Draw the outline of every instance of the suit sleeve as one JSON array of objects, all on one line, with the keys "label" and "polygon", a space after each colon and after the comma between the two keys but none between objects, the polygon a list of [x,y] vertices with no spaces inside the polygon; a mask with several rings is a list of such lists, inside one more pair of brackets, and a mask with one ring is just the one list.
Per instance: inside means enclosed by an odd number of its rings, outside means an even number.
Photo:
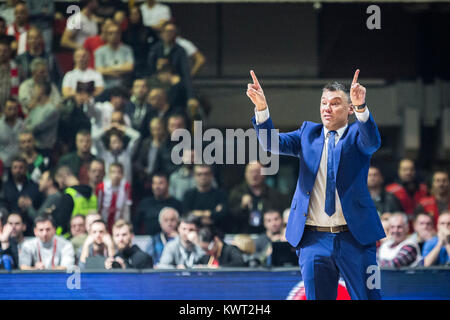
[{"label": "suit sleeve", "polygon": [[[257,124],[254,116],[252,122],[257,134],[258,139],[260,144],[265,151],[269,151],[275,154],[287,155],[296,157],[300,157],[299,156],[301,149],[301,136],[303,131],[306,126],[307,122],[304,122],[302,126],[297,130],[291,132],[285,133],[278,133],[275,129],[272,121],[270,117],[264,123]],[[271,142],[275,142],[274,146]]]},{"label": "suit sleeve", "polygon": [[376,151],[378,150],[381,145],[381,138],[376,124],[371,113],[369,119],[365,122],[357,121],[358,127],[357,146],[360,151],[364,154],[368,156],[372,155]]}]

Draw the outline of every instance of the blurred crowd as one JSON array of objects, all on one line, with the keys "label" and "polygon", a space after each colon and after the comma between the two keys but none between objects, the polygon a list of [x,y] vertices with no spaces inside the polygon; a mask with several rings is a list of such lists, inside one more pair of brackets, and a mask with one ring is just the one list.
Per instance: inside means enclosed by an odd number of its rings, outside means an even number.
[{"label": "blurred crowd", "polygon": [[[296,265],[295,251],[288,247],[283,233],[289,217],[289,197],[270,186],[261,172],[262,165],[255,161],[248,163],[241,183],[225,189],[214,165],[194,164],[195,150],[182,150],[182,164],[175,164],[170,157],[176,145],[169,137],[177,128],[191,131],[193,120],[205,120],[209,108],[197,95],[192,80],[207,61],[201,51],[189,40],[181,37],[169,6],[151,0],[135,5],[116,0],[83,0],[79,2],[80,10],[67,18],[55,11],[54,0],[8,0],[0,9],[0,213],[0,269],[20,269],[25,270],[64,269],[77,264],[81,269],[264,267]],[[379,265],[387,267],[447,265],[449,261],[450,245],[450,195],[448,171],[436,170],[429,185],[417,179],[414,162],[405,158],[399,162],[398,180],[385,186],[381,168],[370,167],[368,177],[368,187],[388,236],[379,242]],[[59,43],[55,43],[58,22],[64,21]]]}]

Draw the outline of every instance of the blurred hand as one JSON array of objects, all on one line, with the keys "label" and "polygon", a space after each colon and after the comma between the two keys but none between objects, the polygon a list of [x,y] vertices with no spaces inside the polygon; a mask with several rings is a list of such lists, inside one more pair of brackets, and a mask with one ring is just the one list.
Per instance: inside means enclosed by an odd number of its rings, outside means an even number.
[{"label": "blurred hand", "polygon": [[357,82],[360,70],[358,68],[355,72],[350,91],[350,96],[352,103],[353,106],[359,106],[365,104],[366,88],[361,85]]},{"label": "blurred hand", "polygon": [[265,96],[261,86],[260,85],[258,80],[253,70],[251,70],[250,73],[254,82],[247,85],[247,89],[246,93],[247,95],[256,107],[257,111],[261,111],[267,108],[267,104]]},{"label": "blurred hand", "polygon": [[252,201],[252,197],[248,194],[246,194],[242,197],[241,202],[241,206],[242,208],[246,208],[250,210],[251,209]]}]

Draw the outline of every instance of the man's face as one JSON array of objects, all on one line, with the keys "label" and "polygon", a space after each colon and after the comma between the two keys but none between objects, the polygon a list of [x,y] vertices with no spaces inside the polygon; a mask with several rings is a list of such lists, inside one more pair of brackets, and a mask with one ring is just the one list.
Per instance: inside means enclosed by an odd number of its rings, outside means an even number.
[{"label": "man's face", "polygon": [[18,25],[22,25],[26,23],[28,19],[28,11],[25,5],[20,4],[16,6],[14,12],[15,17],[15,21]]},{"label": "man's face", "polygon": [[111,96],[110,101],[112,105],[114,110],[116,111],[120,111],[123,109],[125,101],[124,97],[123,97],[119,95],[115,96]]},{"label": "man's face", "polygon": [[24,133],[19,135],[19,146],[21,151],[27,154],[28,154],[34,151],[35,147],[35,143],[33,135],[28,133]]},{"label": "man's face", "polygon": [[37,66],[33,73],[33,77],[36,82],[41,83],[47,80],[48,78],[48,70],[46,66],[47,65],[42,64],[42,65]]},{"label": "man's face", "polygon": [[447,230],[449,233],[450,231],[450,214],[448,213],[444,213],[446,214],[441,214],[441,216],[439,216],[438,223],[438,231]]},{"label": "man's face", "polygon": [[124,115],[123,112],[119,111],[114,111],[111,116],[111,121],[110,119],[111,124],[125,125]]},{"label": "man's face", "polygon": [[120,152],[123,148],[123,142],[121,138],[118,135],[114,134],[110,136],[110,150],[113,152]]},{"label": "man's face", "polygon": [[18,104],[12,101],[7,101],[4,110],[4,115],[7,120],[17,118],[18,114]]},{"label": "man's face", "polygon": [[98,214],[90,214],[86,216],[86,229],[90,235],[91,233],[91,226],[92,226],[94,221],[99,220],[101,220],[101,216]]},{"label": "man's face", "polygon": [[449,190],[449,178],[447,173],[443,172],[436,172],[433,176],[432,185],[432,189],[435,194],[439,194],[441,195],[448,194]]},{"label": "man's face", "polygon": [[106,40],[108,44],[113,45],[117,45],[121,40],[121,35],[120,28],[117,26],[113,24],[107,28],[107,35]]},{"label": "man's face", "polygon": [[74,58],[75,66],[80,69],[83,70],[87,68],[89,64],[89,55],[87,51],[83,49],[78,49],[74,54]]},{"label": "man's face", "polygon": [[154,108],[158,110],[160,110],[166,103],[166,98],[163,90],[158,88],[156,89],[152,89],[148,95],[148,103]]},{"label": "man's face", "polygon": [[283,223],[280,212],[269,212],[264,214],[264,226],[270,233],[275,234],[280,233],[282,228]]},{"label": "man's face", "polygon": [[108,31],[109,27],[113,24],[113,20],[109,18],[110,19],[106,19],[102,25],[101,30],[102,35],[104,35],[106,40],[106,38],[108,33]]},{"label": "man's face", "polygon": [[152,180],[152,190],[155,198],[158,199],[163,198],[167,195],[169,186],[168,182],[166,178],[162,176],[154,176]]},{"label": "man's face", "polygon": [[167,24],[163,29],[161,32],[161,38],[164,43],[169,44],[173,44],[175,41],[177,34],[176,26],[172,24]]},{"label": "man's face", "polygon": [[347,97],[345,93],[341,91],[331,91],[327,90],[322,93],[320,108],[320,113],[322,122],[325,127],[329,130],[336,130],[343,127],[347,124],[349,115],[353,114],[353,110],[350,105]]},{"label": "man's face", "polygon": [[94,241],[94,243],[98,245],[103,244],[103,238],[104,236],[107,232],[105,225],[102,223],[98,222],[93,224],[92,223],[90,232],[93,237]]},{"label": "man's face", "polygon": [[400,162],[399,166],[398,175],[401,181],[404,182],[411,182],[414,180],[415,176],[415,168],[414,164],[411,160],[405,159]]},{"label": "man's face", "polygon": [[186,129],[184,119],[181,117],[171,117],[168,119],[168,123],[167,127],[169,135],[172,135],[173,132],[178,129]]},{"label": "man's face", "polygon": [[16,214],[10,214],[8,217],[7,222],[11,227],[12,231],[11,232],[11,237],[15,238],[15,239],[24,237],[23,236],[23,234],[26,230],[26,225],[24,224],[22,219],[20,215]]},{"label": "man's face", "polygon": [[414,229],[421,238],[426,238],[421,235],[428,235],[432,233],[433,229],[433,222],[431,217],[426,215],[420,214],[417,218],[414,224]]},{"label": "man's face", "polygon": [[395,244],[397,244],[405,240],[408,232],[408,225],[404,223],[404,222],[401,216],[392,216],[389,220],[389,234],[392,239],[393,239]]},{"label": "man's face", "polygon": [[264,181],[264,177],[261,173],[261,170],[262,166],[258,163],[251,163],[247,165],[245,172],[245,178],[248,185],[254,187],[260,186]]},{"label": "man's face", "polygon": [[90,166],[90,167],[88,171],[89,181],[94,185],[96,185],[102,181],[103,181],[105,174],[105,172],[103,164],[97,161],[93,161]]},{"label": "man's face", "polygon": [[45,222],[41,222],[37,223],[35,229],[34,227],[34,232],[35,236],[39,238],[43,243],[47,243],[50,242],[55,234],[55,228],[50,221],[43,221]]},{"label": "man's face", "polygon": [[127,227],[126,225],[119,228],[114,228],[112,232],[113,232],[113,240],[118,249],[119,250],[123,250],[131,246],[132,241],[133,237],[130,231],[128,225]]},{"label": "man's face", "polygon": [[0,63],[5,63],[9,60],[10,56],[10,49],[8,45],[4,44],[0,44]]},{"label": "man's face", "polygon": [[383,178],[380,172],[377,168],[371,167],[370,166],[368,173],[368,179],[367,184],[369,188],[374,188],[379,187],[383,185]]},{"label": "man's face", "polygon": [[138,100],[142,100],[145,99],[145,98],[148,93],[148,88],[145,80],[143,79],[138,79],[134,81],[132,91],[133,96],[137,98]]},{"label": "man's face", "polygon": [[43,40],[42,36],[39,32],[39,31],[35,29],[32,29],[27,32],[27,41],[28,47],[36,50],[40,48],[43,44]]},{"label": "man's face", "polygon": [[15,181],[16,180],[21,180],[25,179],[26,175],[26,165],[24,162],[20,161],[13,161],[12,165],[11,166],[11,173]]},{"label": "man's face", "polygon": [[213,177],[213,175],[210,167],[196,166],[194,169],[194,175],[196,182],[197,186],[202,187],[207,187],[212,185]]},{"label": "man's face", "polygon": [[72,219],[70,223],[70,229],[71,235],[74,237],[83,234],[87,233],[86,232],[85,220],[81,217],[77,216]]},{"label": "man's face", "polygon": [[90,153],[90,151],[92,144],[91,136],[90,135],[78,134],[76,136],[76,144],[77,152],[82,154],[86,154]]},{"label": "man's face", "polygon": [[184,244],[185,243],[188,242],[188,237],[189,233],[193,232],[197,232],[197,228],[195,224],[185,223],[186,222],[181,222],[178,228],[178,230],[180,238]]},{"label": "man's face", "polygon": [[115,165],[109,167],[109,177],[111,181],[111,182],[114,186],[118,186],[123,177],[123,173],[122,168],[119,167]]},{"label": "man's face", "polygon": [[177,228],[178,222],[178,218],[176,212],[173,210],[166,210],[162,216],[161,218],[160,225],[161,228],[164,233],[169,234],[173,233]]},{"label": "man's face", "polygon": [[154,139],[158,139],[162,137],[164,134],[164,130],[163,121],[158,118],[153,118],[155,119],[150,122],[150,131],[151,135]]},{"label": "man's face", "polygon": [[39,180],[39,191],[44,193],[47,191],[51,184],[50,173],[47,171],[45,171],[41,176]]}]

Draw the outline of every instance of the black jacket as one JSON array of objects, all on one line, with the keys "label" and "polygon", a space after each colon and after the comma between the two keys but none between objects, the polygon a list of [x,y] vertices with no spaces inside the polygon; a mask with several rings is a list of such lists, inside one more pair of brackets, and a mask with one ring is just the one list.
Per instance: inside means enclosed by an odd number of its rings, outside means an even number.
[{"label": "black jacket", "polygon": [[122,258],[125,262],[127,268],[142,269],[147,269],[153,267],[153,261],[152,257],[140,249],[137,245],[134,245],[119,252],[114,256]]},{"label": "black jacket", "polygon": [[[221,254],[219,258],[219,267],[245,267],[246,263],[244,260],[242,253],[238,248],[233,245],[229,245],[223,242],[223,246]],[[204,265],[208,264],[209,261],[212,256],[206,255],[199,260],[199,264],[203,264]]]}]

